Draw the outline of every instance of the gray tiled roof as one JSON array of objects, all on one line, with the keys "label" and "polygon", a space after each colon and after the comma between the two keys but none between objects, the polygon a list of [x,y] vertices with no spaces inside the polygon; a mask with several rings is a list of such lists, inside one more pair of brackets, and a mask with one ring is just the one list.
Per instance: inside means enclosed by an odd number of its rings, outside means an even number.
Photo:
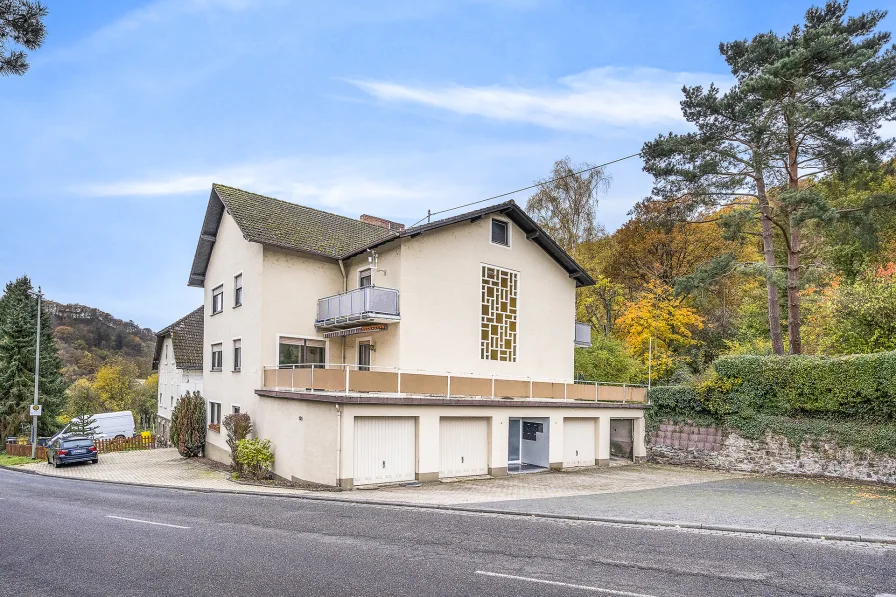
[{"label": "gray tiled roof", "polygon": [[171,335],[176,366],[181,369],[202,369],[203,359],[204,307],[201,306],[176,322],[157,332],[156,348],[153,363],[153,370],[157,370],[163,344],[166,337]]},{"label": "gray tiled roof", "polygon": [[213,188],[247,240],[303,252],[312,253],[338,259],[346,254],[398,234],[383,228],[357,220],[214,183]]}]

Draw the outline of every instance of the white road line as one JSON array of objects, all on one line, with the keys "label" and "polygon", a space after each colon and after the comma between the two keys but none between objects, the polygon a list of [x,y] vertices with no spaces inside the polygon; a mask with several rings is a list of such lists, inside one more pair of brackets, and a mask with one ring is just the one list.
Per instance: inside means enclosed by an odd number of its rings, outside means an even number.
[{"label": "white road line", "polygon": [[602,588],[541,579],[477,570],[475,574],[492,577],[523,581],[575,589],[611,595],[626,597],[655,597],[655,596],[625,591]]},{"label": "white road line", "polygon": [[109,518],[152,525],[169,527],[173,528],[184,529],[190,529],[191,527],[156,522],[137,519],[123,517],[111,515],[107,515],[106,517]]}]

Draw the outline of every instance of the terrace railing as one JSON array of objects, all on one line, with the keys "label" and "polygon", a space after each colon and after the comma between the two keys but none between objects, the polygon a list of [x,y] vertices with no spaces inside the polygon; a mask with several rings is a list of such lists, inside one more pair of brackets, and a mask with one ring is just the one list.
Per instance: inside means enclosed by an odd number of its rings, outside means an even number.
[{"label": "terrace railing", "polygon": [[589,381],[567,382],[479,375],[470,373],[437,372],[372,366],[367,369],[359,369],[357,365],[333,365],[321,366],[292,365],[264,367],[264,388],[269,390],[305,392],[373,393],[391,395],[416,395],[452,398],[531,399],[544,400],[575,400],[620,403],[648,403],[646,385]]}]

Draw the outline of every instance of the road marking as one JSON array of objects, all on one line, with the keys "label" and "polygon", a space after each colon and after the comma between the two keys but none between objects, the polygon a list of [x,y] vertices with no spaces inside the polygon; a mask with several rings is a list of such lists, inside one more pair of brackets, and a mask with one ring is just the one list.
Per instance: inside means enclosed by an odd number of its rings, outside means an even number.
[{"label": "road marking", "polygon": [[106,517],[109,518],[140,523],[182,529],[190,529],[191,527],[156,522],[137,519],[123,517],[111,515],[107,515]]},{"label": "road marking", "polygon": [[523,581],[575,589],[611,595],[626,597],[655,597],[655,596],[625,591],[602,588],[592,586],[578,585],[569,583],[519,576],[492,572],[484,571],[475,571],[475,574],[492,577]]}]

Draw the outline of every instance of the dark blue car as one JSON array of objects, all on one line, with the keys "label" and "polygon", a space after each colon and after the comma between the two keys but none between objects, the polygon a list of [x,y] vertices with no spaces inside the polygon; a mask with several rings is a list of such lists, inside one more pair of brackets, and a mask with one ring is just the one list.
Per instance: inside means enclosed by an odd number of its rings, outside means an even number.
[{"label": "dark blue car", "polygon": [[55,439],[46,447],[47,460],[48,464],[52,464],[57,468],[62,465],[77,462],[90,462],[94,464],[98,463],[98,452],[93,440],[89,437],[73,436],[64,436]]}]

